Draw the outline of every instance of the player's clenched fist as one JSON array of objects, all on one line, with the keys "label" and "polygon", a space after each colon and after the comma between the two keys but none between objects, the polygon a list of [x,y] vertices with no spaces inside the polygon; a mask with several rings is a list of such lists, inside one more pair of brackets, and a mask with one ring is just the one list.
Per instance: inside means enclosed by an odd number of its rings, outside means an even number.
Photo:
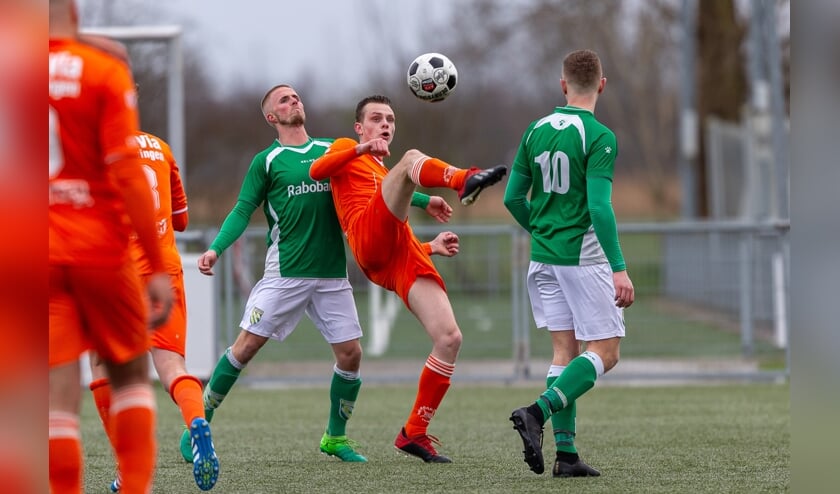
[{"label": "player's clenched fist", "polygon": [[173,302],[173,298],[172,283],[169,275],[165,273],[157,273],[150,276],[146,287],[151,307],[149,317],[149,323],[150,327],[155,328],[165,323],[169,316]]},{"label": "player's clenched fist", "polygon": [[430,242],[432,249],[432,254],[435,254],[450,257],[455,256],[459,251],[459,237],[453,232],[446,231],[440,233],[435,239]]},{"label": "player's clenched fist", "polygon": [[198,265],[199,271],[203,274],[210,276],[214,275],[212,268],[218,260],[218,256],[215,251],[211,249],[207,251],[199,257],[198,261]]}]

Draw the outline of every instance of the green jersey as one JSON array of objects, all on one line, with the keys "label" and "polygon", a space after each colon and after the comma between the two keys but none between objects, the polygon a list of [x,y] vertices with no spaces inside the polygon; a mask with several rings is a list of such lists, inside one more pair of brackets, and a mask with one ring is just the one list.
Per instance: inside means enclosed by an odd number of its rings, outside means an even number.
[{"label": "green jersey", "polygon": [[243,233],[254,210],[262,204],[269,228],[266,239],[265,277],[320,278],[347,278],[347,269],[343,236],[336,214],[328,180],[318,182],[311,179],[308,172],[311,164],[329,148],[333,139],[310,139],[303,146],[284,146],[276,140],[267,148],[254,157],[241,188],[237,203],[224,222],[220,231],[210,248],[219,254],[227,248]]},{"label": "green jersey", "polygon": [[[554,112],[531,123],[524,134],[512,167],[510,186],[518,181],[530,185],[530,203],[525,202],[523,193],[518,204],[514,200],[513,214],[531,234],[531,260],[556,265],[582,265],[609,262],[614,272],[626,269],[619,245],[614,215],[610,202],[611,189],[617,146],[614,133],[598,121],[590,111],[575,107],[557,107]],[[508,192],[504,202],[509,203]]]}]

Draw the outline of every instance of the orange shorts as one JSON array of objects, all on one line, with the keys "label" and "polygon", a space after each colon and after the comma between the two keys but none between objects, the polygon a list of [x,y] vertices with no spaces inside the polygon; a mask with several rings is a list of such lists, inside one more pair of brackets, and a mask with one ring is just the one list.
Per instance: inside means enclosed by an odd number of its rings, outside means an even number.
[{"label": "orange shorts", "polygon": [[176,275],[169,275],[172,282],[173,296],[173,303],[171,311],[167,321],[152,332],[151,339],[151,347],[158,348],[171,351],[177,353],[183,357],[185,356],[187,318],[183,273],[179,273]]},{"label": "orange shorts", "polygon": [[118,363],[125,363],[148,351],[150,342],[147,322],[148,316],[144,287],[133,263],[127,262],[118,267],[50,266],[49,277],[49,366],[52,367],[72,362],[78,359],[84,351],[92,349],[105,359]]},{"label": "orange shorts", "polygon": [[353,226],[353,231],[348,233],[348,242],[358,265],[371,281],[389,290],[396,292],[410,310],[408,292],[418,277],[432,278],[446,291],[445,285],[430,257],[414,234],[407,220],[399,220],[387,209],[380,189]]}]

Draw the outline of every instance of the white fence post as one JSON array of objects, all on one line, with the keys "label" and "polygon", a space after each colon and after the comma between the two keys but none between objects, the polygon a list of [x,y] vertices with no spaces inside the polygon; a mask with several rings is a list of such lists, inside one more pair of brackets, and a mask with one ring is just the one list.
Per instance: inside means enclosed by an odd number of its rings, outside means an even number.
[{"label": "white fence post", "polygon": [[389,342],[391,330],[399,308],[399,304],[397,298],[388,294],[388,292],[376,284],[369,282],[369,291],[370,337],[368,347],[366,352],[373,356],[381,356],[386,352]]}]

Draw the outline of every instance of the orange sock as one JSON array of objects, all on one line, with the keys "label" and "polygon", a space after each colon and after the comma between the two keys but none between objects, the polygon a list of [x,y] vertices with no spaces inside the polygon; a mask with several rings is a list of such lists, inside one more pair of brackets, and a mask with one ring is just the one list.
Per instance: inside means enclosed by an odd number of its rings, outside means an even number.
[{"label": "orange sock", "polygon": [[73,494],[82,492],[83,467],[82,460],[82,451],[78,415],[67,412],[51,411],[49,415],[49,481],[51,493],[68,493]]},{"label": "orange sock", "polygon": [[181,375],[172,382],[169,392],[173,400],[178,405],[185,423],[189,428],[190,423],[197,417],[205,418],[201,383],[196,377],[189,375]]},{"label": "orange sock", "polygon": [[458,190],[462,188],[467,174],[467,170],[457,168],[439,159],[430,157],[424,157],[416,161],[411,166],[409,175],[411,180],[416,184],[425,187],[446,187],[454,190]]},{"label": "orange sock", "polygon": [[430,422],[443,399],[451,383],[451,377],[454,372],[454,364],[445,363],[430,354],[420,375],[416,400],[411,413],[405,426],[407,436],[410,437],[426,433]]},{"label": "orange sock", "polygon": [[113,442],[122,481],[121,493],[127,494],[151,492],[157,455],[157,447],[155,435],[155,422],[156,416],[154,395],[150,384],[136,384],[113,390],[112,405],[110,412],[110,429],[113,434]]},{"label": "orange sock", "polygon": [[111,389],[109,381],[106,377],[92,381],[89,386],[89,387],[92,392],[95,404],[101,420],[104,429],[106,434],[110,439],[111,435],[108,427],[110,423],[109,418],[109,412],[111,404]]}]

